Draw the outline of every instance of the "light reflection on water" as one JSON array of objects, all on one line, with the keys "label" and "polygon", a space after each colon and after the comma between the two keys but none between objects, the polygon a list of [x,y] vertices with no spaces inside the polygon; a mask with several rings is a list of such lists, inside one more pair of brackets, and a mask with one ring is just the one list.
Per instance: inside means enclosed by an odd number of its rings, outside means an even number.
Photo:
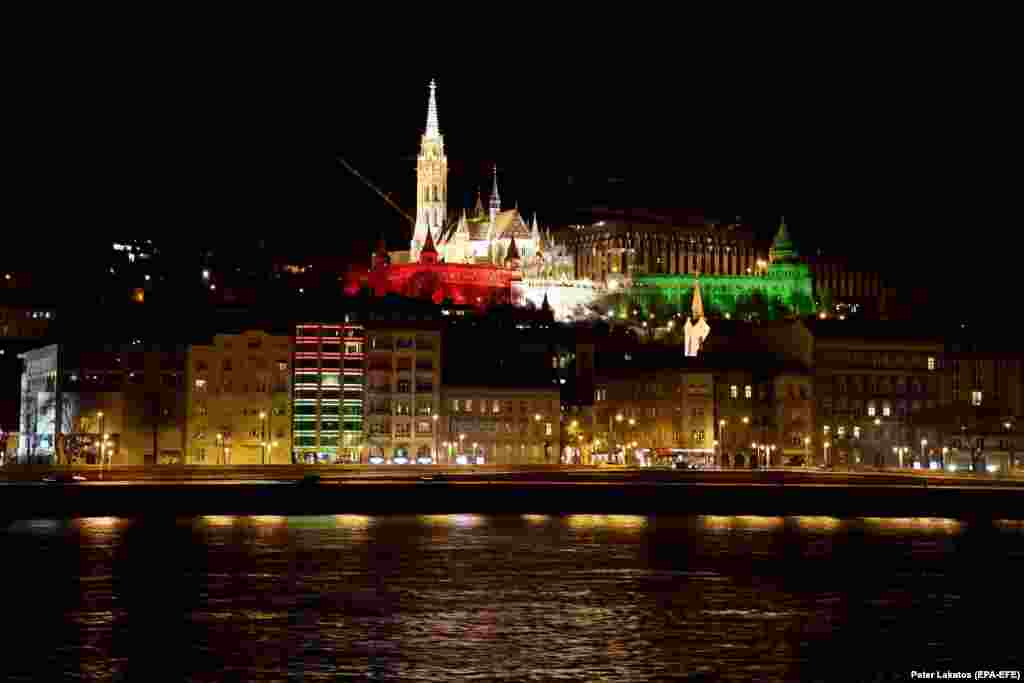
[{"label": "light reflection on water", "polygon": [[[311,681],[357,677],[370,680],[650,680],[702,672],[711,680],[833,679],[841,661],[845,678],[871,678],[881,671],[910,670],[919,661],[953,669],[960,653],[983,649],[1003,667],[1023,664],[1011,629],[977,629],[971,625],[1015,609],[1013,587],[1024,573],[1024,528],[1018,522],[964,523],[947,519],[842,519],[827,517],[452,514],[412,516],[214,516],[167,521],[96,518],[15,522],[0,528],[4,556],[18,558],[15,575],[45,586],[8,640],[0,679],[55,680],[75,676],[90,680],[152,680],[147,662],[160,661],[163,678],[181,680],[279,680],[288,673]],[[869,656],[849,657],[869,643]]]}]

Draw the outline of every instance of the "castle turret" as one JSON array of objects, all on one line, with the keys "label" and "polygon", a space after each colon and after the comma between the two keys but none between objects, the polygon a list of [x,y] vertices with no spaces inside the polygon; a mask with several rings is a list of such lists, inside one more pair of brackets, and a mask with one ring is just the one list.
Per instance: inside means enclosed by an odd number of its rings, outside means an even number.
[{"label": "castle turret", "polygon": [[505,259],[505,267],[510,270],[518,270],[520,267],[520,257],[514,236],[513,235]]},{"label": "castle turret", "polygon": [[782,217],[779,228],[774,239],[769,251],[769,259],[771,263],[792,263],[799,260],[799,255],[788,232],[784,217]]},{"label": "castle turret", "polygon": [[422,264],[436,264],[438,261],[438,254],[434,244],[430,227],[428,227],[424,244],[419,256],[419,262]]}]

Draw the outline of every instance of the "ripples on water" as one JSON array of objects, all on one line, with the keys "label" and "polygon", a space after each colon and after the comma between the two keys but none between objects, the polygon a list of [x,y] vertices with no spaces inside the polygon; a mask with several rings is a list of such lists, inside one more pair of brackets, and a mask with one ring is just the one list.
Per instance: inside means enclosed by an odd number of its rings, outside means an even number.
[{"label": "ripples on water", "polygon": [[947,519],[837,519],[825,517],[546,515],[489,516],[466,514],[380,517],[346,515],[314,517],[222,516],[163,521],[104,518],[20,521],[0,529],[4,580],[9,598],[0,672],[8,680],[160,680],[227,681],[368,679],[436,682],[457,680],[620,681],[696,677],[706,680],[905,679],[910,669],[1022,668],[1020,611],[1024,577],[1024,527],[1014,521],[973,526]]}]

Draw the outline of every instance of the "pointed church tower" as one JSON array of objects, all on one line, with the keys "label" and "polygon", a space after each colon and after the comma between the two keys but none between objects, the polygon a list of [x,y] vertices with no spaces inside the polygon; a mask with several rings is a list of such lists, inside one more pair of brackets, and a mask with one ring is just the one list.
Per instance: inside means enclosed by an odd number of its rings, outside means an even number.
[{"label": "pointed church tower", "polygon": [[417,202],[416,223],[410,248],[410,260],[414,262],[418,260],[420,250],[424,245],[428,228],[432,228],[439,236],[447,215],[446,203],[447,195],[447,160],[445,155],[443,138],[439,128],[436,97],[436,84],[432,79],[429,85],[429,92],[426,127],[421,139],[421,148],[417,161]]},{"label": "pointed church tower", "polygon": [[704,311],[700,289],[699,280],[695,280],[694,288],[694,292],[691,310],[693,319],[698,320],[704,317]]},{"label": "pointed church tower", "polygon": [[699,282],[695,278],[693,301],[691,309],[692,316],[688,319],[684,326],[684,336],[685,342],[684,355],[694,358],[698,355],[700,348],[710,331],[710,327],[704,317],[704,311]]},{"label": "pointed church tower", "polygon": [[494,228],[496,221],[496,215],[501,209],[500,196],[499,196],[497,176],[497,167],[495,163],[493,170],[493,183],[492,190],[489,202],[489,216],[492,229]]}]

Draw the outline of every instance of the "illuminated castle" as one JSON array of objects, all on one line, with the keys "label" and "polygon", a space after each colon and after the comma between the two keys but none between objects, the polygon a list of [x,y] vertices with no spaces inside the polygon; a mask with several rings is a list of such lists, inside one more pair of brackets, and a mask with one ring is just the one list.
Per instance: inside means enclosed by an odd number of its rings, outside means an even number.
[{"label": "illuminated castle", "polygon": [[430,81],[426,128],[421,139],[421,147],[417,162],[417,201],[416,222],[409,250],[409,263],[418,263],[429,233],[433,236],[440,261],[445,263],[505,265],[514,239],[521,264],[537,266],[537,254],[542,252],[542,237],[535,214],[529,227],[517,208],[502,210],[496,167],[494,168],[492,188],[486,210],[479,193],[475,206],[468,215],[464,208],[457,216],[449,216],[447,200],[447,160],[444,149],[444,140],[439,128],[436,95],[436,83]]}]

